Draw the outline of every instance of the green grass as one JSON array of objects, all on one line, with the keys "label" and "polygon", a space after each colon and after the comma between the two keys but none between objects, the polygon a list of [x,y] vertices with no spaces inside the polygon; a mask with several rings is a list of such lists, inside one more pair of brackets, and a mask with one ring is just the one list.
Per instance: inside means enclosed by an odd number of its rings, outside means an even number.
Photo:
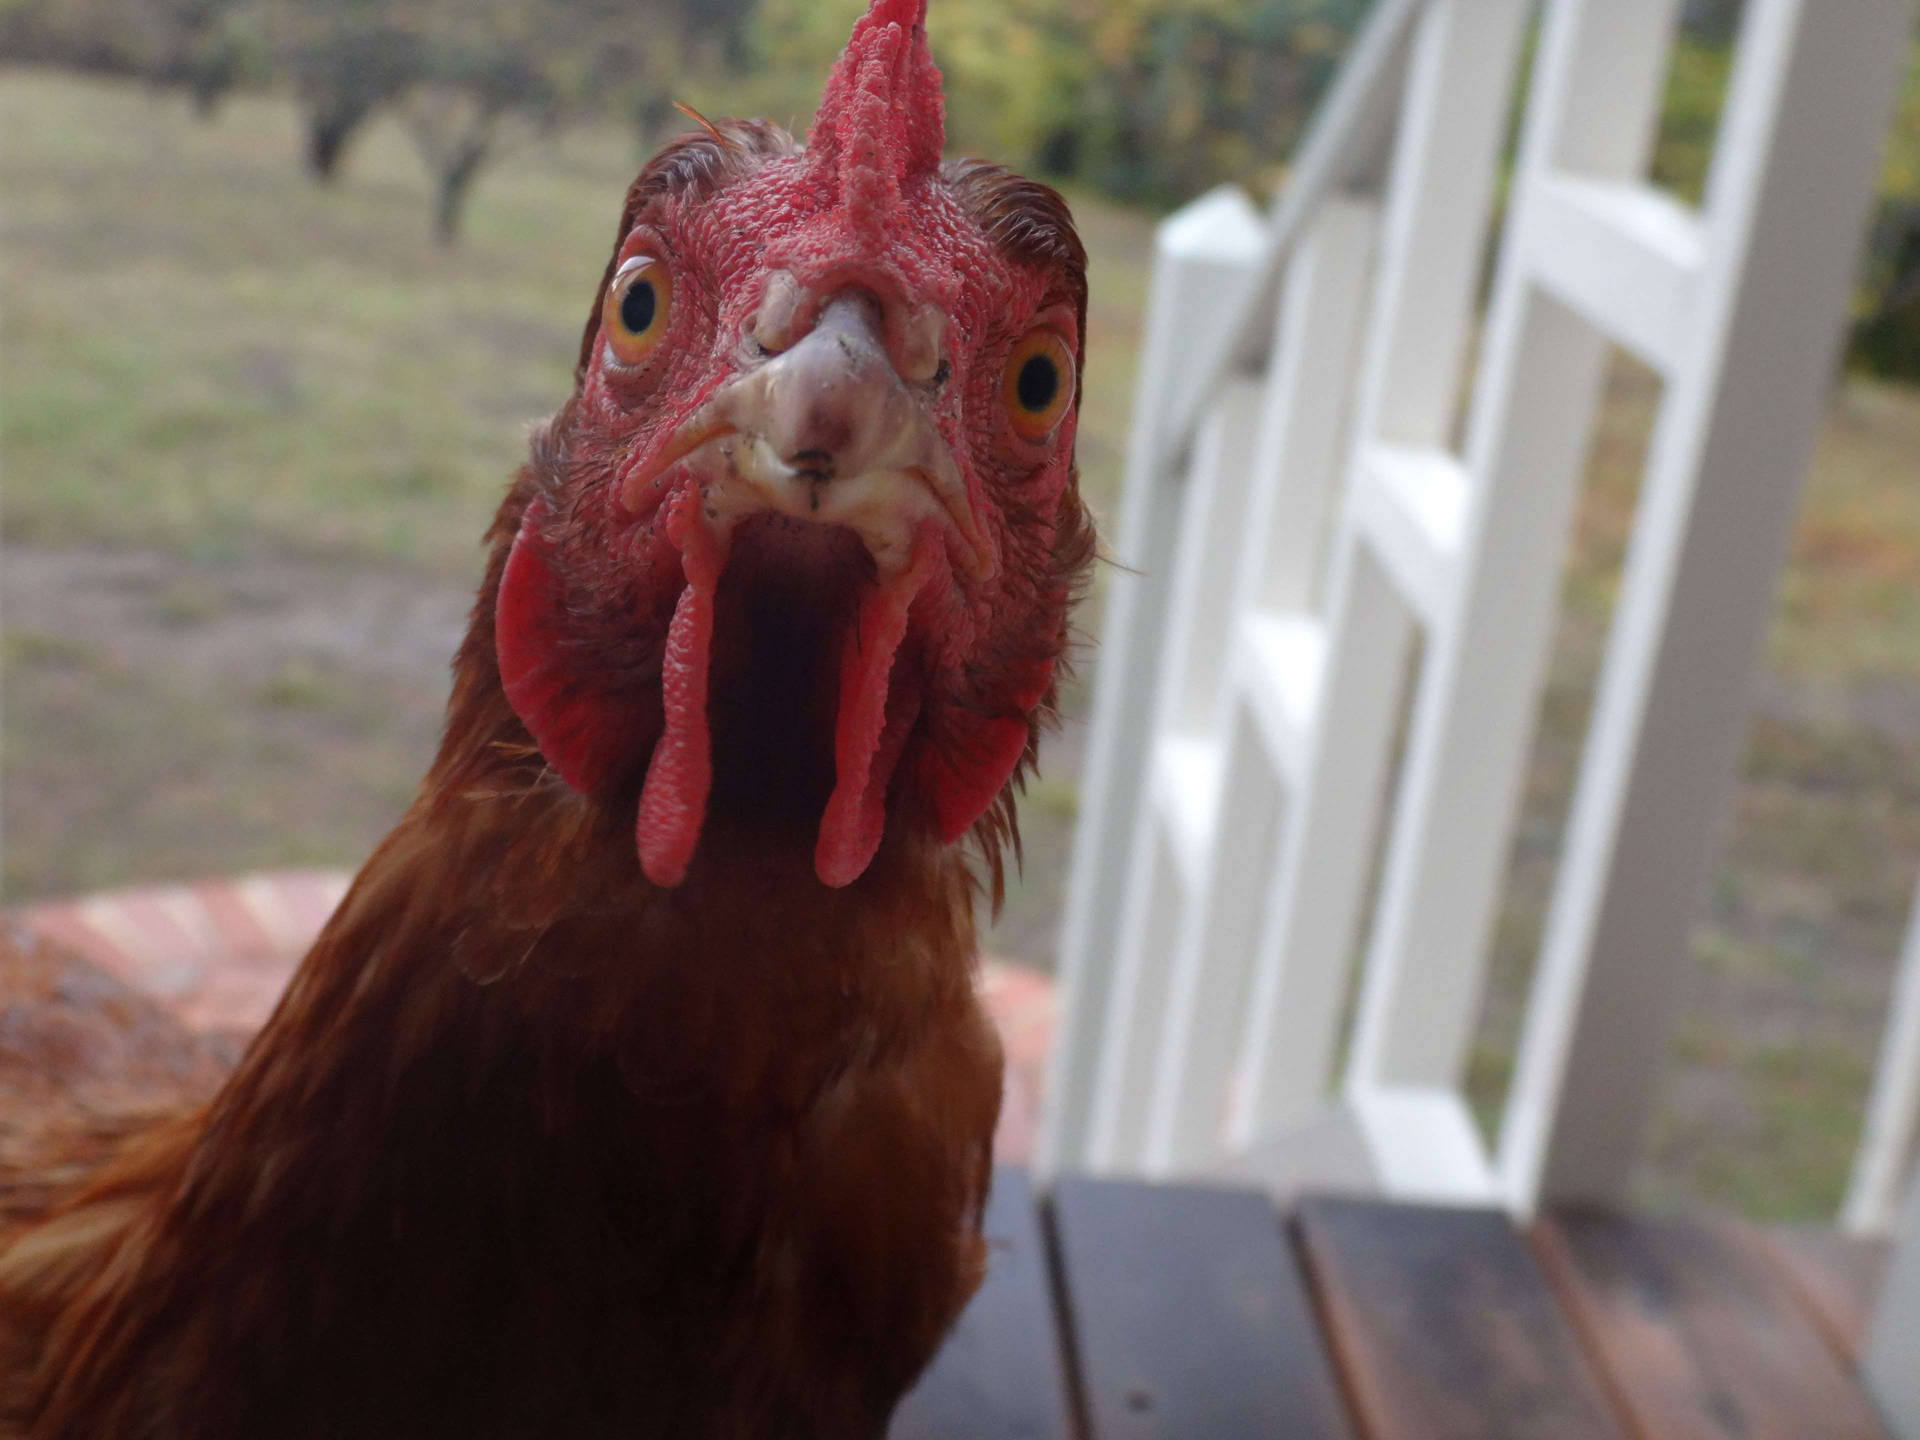
[{"label": "green grass", "polygon": [[578,335],[605,254],[631,158],[615,138],[591,133],[520,151],[481,185],[465,246],[445,255],[428,242],[426,181],[398,130],[376,126],[355,151],[337,189],[314,187],[298,172],[293,111],[281,101],[242,96],[207,127],[191,121],[175,96],[18,71],[0,81],[0,184],[7,192],[4,387],[9,498],[4,531],[9,541],[139,543],[214,551],[271,544],[301,551],[377,557],[459,574],[470,568],[480,522],[524,448],[524,430],[565,396]]},{"label": "green grass", "polygon": [[[567,394],[576,346],[638,155],[617,132],[590,130],[523,142],[479,180],[463,242],[449,254],[429,242],[427,181],[402,132],[377,124],[356,144],[337,187],[316,187],[299,173],[294,113],[283,101],[247,95],[231,101],[211,126],[193,122],[176,96],[17,70],[0,77],[0,187],[5,193],[4,458],[11,482],[4,534],[11,542],[153,544],[212,553],[264,544],[468,573],[483,520],[523,451],[525,432]],[[1090,324],[1087,461],[1091,487],[1105,495],[1114,486],[1134,351],[1135,305],[1099,303]],[[1099,296],[1134,295],[1143,283],[1146,224],[1135,216],[1083,204]]]}]

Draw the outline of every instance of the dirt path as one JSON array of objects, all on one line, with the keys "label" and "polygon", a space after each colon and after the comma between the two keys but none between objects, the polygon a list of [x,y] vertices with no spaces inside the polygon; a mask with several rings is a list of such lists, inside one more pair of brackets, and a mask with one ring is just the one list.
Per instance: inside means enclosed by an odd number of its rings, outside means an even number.
[{"label": "dirt path", "polygon": [[7,630],[65,634],[101,653],[147,664],[199,682],[264,681],[292,659],[352,667],[369,675],[415,681],[425,672],[443,671],[465,625],[471,587],[438,583],[416,574],[392,569],[348,569],[282,556],[258,556],[227,564],[203,565],[164,552],[12,547],[6,553],[0,595],[6,604]]},{"label": "dirt path", "polygon": [[447,665],[465,623],[469,589],[403,570],[345,567],[266,553],[207,565],[166,552],[44,548],[10,545],[0,571],[0,606],[4,606],[6,899],[19,901],[137,880],[184,879],[284,864],[354,865],[403,808],[431,752],[447,688]]}]

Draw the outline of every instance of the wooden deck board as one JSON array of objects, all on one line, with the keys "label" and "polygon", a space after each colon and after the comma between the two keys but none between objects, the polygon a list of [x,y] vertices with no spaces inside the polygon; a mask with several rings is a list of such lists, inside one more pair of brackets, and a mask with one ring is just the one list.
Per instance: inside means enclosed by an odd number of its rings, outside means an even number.
[{"label": "wooden deck board", "polygon": [[1031,1183],[1023,1168],[997,1167],[984,1225],[989,1251],[987,1277],[934,1362],[896,1410],[888,1440],[1069,1440],[1069,1400],[1065,1384],[1045,1239]]},{"label": "wooden deck board", "polygon": [[1796,1225],[1749,1229],[1748,1235],[1769,1261],[1780,1268],[1793,1294],[1847,1368],[1854,1364],[1891,1250],[1888,1241],[1847,1235],[1817,1227]]},{"label": "wooden deck board", "polygon": [[1869,1440],[1882,1434],[1872,1409],[1793,1296],[1784,1278],[1727,1227],[1676,1220],[1629,1220],[1590,1214],[1559,1214],[1540,1221],[1533,1233],[1542,1261],[1599,1364],[1611,1392],[1641,1434],[1668,1440]]},{"label": "wooden deck board", "polygon": [[1052,1193],[1052,1213],[1089,1440],[1345,1440],[1352,1435],[1322,1344],[1309,1296],[1278,1216],[1261,1193],[1064,1178]]},{"label": "wooden deck board", "polygon": [[1333,1351],[1366,1434],[1374,1440],[1616,1440],[1622,1436],[1580,1345],[1532,1258],[1504,1214],[1495,1211],[1409,1206],[1376,1201],[1308,1199],[1299,1207],[1298,1228],[1306,1260],[1322,1306]]},{"label": "wooden deck board", "polygon": [[1023,1170],[999,1170],[987,1217],[989,1276],[939,1356],[896,1414],[888,1440],[1600,1440],[1866,1440],[1883,1434],[1851,1366],[1887,1247],[1809,1229],[1552,1213],[1523,1238],[1502,1212],[1309,1197],[1288,1224],[1259,1192],[1067,1177],[1041,1202]]}]

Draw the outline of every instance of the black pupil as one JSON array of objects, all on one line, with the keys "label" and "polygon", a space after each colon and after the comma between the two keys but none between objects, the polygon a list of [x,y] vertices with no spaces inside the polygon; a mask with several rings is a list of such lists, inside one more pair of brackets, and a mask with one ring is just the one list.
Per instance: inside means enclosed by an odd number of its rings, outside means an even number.
[{"label": "black pupil", "polygon": [[1054,398],[1058,389],[1059,377],[1055,362],[1043,355],[1034,355],[1022,365],[1016,380],[1016,396],[1023,409],[1032,412],[1043,412]]},{"label": "black pupil", "polygon": [[623,325],[631,332],[641,334],[653,323],[656,307],[656,294],[654,284],[649,280],[642,279],[632,285],[621,300],[620,317]]}]

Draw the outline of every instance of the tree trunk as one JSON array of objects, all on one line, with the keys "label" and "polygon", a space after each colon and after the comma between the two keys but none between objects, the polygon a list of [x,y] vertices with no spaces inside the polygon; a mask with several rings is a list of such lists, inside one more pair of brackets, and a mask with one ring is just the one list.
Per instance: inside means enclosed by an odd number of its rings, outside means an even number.
[{"label": "tree trunk", "polygon": [[451,247],[458,238],[459,227],[470,188],[487,155],[488,147],[486,139],[470,139],[454,147],[438,176],[434,230],[436,240],[442,247]]},{"label": "tree trunk", "polygon": [[338,166],[348,142],[370,113],[370,106],[349,103],[335,103],[321,106],[310,112],[306,129],[306,166],[313,178],[323,183],[330,183],[336,178]]}]

